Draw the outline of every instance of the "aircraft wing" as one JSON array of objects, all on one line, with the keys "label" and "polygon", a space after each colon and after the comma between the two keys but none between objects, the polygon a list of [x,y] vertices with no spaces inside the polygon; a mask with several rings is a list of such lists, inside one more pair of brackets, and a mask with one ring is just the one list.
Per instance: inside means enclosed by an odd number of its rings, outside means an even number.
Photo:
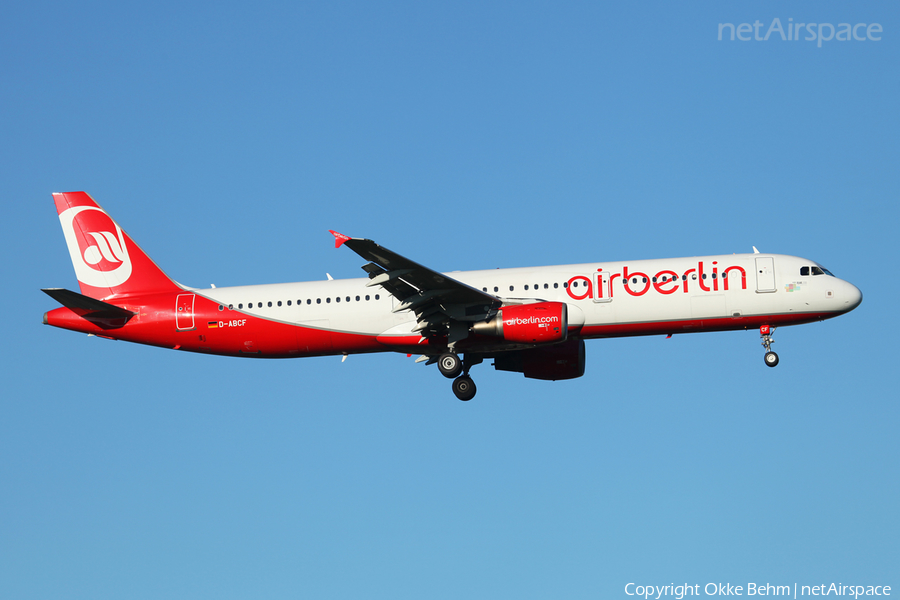
[{"label": "aircraft wing", "polygon": [[362,267],[369,275],[370,281],[367,286],[380,286],[397,299],[399,303],[393,311],[412,310],[416,313],[420,331],[431,328],[450,321],[473,321],[487,319],[503,302],[497,297],[430,269],[387,249],[368,239],[353,238],[331,231],[335,238],[335,247],[345,245],[369,262]]}]

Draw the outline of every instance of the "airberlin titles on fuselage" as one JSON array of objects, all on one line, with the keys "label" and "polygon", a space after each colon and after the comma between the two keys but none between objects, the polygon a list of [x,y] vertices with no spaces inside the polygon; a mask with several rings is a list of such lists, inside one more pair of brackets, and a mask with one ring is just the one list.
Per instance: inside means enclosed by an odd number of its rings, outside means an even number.
[{"label": "airberlin titles on fuselage", "polygon": [[[580,300],[591,298],[612,298],[614,294],[614,284],[618,278],[622,281],[624,290],[632,296],[642,296],[652,289],[663,295],[672,294],[680,290],[688,294],[690,282],[695,281],[703,292],[720,291],[720,282],[722,282],[722,291],[728,291],[732,272],[740,274],[741,290],[747,289],[746,271],[742,266],[732,265],[719,272],[718,261],[712,261],[711,273],[705,272],[702,259],[696,268],[687,269],[680,275],[675,271],[667,269],[661,270],[651,277],[647,274],[639,271],[629,272],[629,266],[624,266],[621,273],[604,272],[602,268],[596,270],[599,276],[608,273],[609,288],[607,293],[603,284],[596,285],[596,297],[595,292],[595,282],[586,276],[578,275],[570,278],[565,286],[567,294],[573,299]],[[580,282],[586,291],[579,294],[573,290],[575,282]],[[707,285],[707,281],[711,281],[711,285]]]}]

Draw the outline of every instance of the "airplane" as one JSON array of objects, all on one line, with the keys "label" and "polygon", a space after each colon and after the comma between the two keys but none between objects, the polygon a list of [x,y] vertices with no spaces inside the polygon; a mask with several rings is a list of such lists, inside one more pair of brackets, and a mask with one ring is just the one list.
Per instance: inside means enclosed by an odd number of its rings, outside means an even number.
[{"label": "airplane", "polygon": [[826,320],[851,311],[863,301],[860,290],[814,261],[798,257],[758,252],[685,258],[623,261],[439,273],[366,239],[349,237],[331,230],[337,248],[345,246],[364,259],[365,278],[320,281],[201,289],[181,285],[167,276],[85,191],[52,194],[81,292],[58,288],[42,290],[63,306],[44,314],[42,323],[100,337],[198,353],[251,358],[284,358],[390,352],[421,355],[415,361],[436,364],[441,374],[453,380],[452,391],[463,402],[473,398],[477,389],[468,371],[475,365],[492,358],[494,368],[541,380],[563,380],[581,377],[585,371],[585,339],[759,329],[767,367],[777,366],[780,357],[771,350],[775,328]]}]

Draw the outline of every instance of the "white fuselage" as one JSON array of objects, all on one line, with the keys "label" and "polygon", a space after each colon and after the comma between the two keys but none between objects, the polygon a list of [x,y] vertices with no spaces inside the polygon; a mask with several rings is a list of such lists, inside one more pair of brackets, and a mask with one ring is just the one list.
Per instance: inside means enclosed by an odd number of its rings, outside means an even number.
[{"label": "white fuselage", "polygon": [[[730,320],[734,327],[717,326],[712,329],[746,328],[769,316],[779,319],[779,324],[792,324],[836,316],[854,308],[862,300],[858,288],[829,274],[812,275],[811,268],[822,269],[815,261],[784,255],[756,254],[729,255],[455,272],[446,275],[498,297],[506,304],[545,301],[565,302],[569,307],[570,327],[582,328],[584,337],[639,334],[643,331],[611,328],[605,335],[603,327],[658,324],[663,329],[653,328],[642,333],[679,332],[679,324]],[[217,288],[196,291],[231,310],[274,321],[363,335],[408,335],[417,322],[413,311],[391,312],[398,302],[378,287],[366,287],[367,278],[354,279]],[[696,325],[684,325],[684,330],[698,330]],[[804,266],[810,274],[800,275]]]}]

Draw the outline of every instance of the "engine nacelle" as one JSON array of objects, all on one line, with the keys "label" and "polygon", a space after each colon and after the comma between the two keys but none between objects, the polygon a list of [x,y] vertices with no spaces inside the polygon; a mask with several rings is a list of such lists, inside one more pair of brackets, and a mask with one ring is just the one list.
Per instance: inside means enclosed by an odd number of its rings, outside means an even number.
[{"label": "engine nacelle", "polygon": [[494,360],[494,369],[523,373],[525,377],[543,380],[561,380],[579,378],[585,373],[585,345],[583,339],[573,339],[555,345],[498,354]]},{"label": "engine nacelle", "polygon": [[565,340],[567,336],[567,307],[565,303],[555,302],[541,302],[529,304],[504,306],[491,321],[475,323],[470,330],[475,334],[495,336],[511,342],[534,344],[553,343]]}]

